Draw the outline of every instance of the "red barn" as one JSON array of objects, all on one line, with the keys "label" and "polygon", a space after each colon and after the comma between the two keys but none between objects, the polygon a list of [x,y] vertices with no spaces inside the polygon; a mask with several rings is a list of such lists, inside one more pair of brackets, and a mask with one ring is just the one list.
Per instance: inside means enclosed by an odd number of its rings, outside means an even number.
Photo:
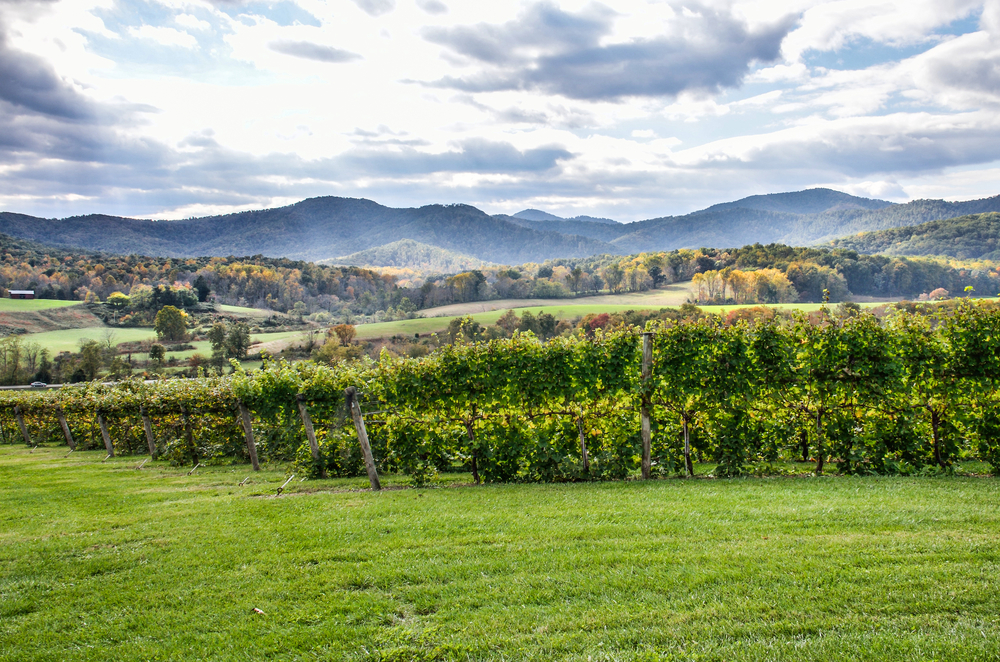
[{"label": "red barn", "polygon": [[35,299],[35,294],[34,290],[9,290],[9,297],[12,299]]}]

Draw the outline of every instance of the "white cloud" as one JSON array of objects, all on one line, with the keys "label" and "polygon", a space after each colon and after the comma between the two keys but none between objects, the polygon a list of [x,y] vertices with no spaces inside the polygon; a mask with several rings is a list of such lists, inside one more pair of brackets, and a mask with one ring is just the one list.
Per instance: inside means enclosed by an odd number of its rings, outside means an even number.
[{"label": "white cloud", "polygon": [[198,41],[194,36],[187,32],[168,27],[144,25],[137,27],[133,27],[129,29],[129,33],[135,37],[156,42],[162,45],[193,49],[198,47]]},{"label": "white cloud", "polygon": [[[61,0],[28,12],[0,1],[0,26],[8,47],[38,58],[7,58],[25,65],[18,74],[44,82],[51,94],[0,103],[18,127],[0,136],[0,169],[6,182],[2,206],[41,213],[99,211],[167,216],[261,206],[318,194],[364,195],[388,204],[466,202],[501,212],[533,205],[629,220],[687,211],[748,194],[822,185],[878,197],[996,194],[1000,85],[1000,4],[978,0],[787,0],[704,0],[700,3],[568,0],[485,3],[467,0],[239,2],[159,0],[157,11],[125,11],[113,0]],[[790,15],[800,17],[783,40],[776,63],[743,58],[720,86],[648,87],[640,97],[607,93],[629,70],[620,55],[669,33],[692,47],[680,53],[700,67],[699,48],[727,41],[704,30],[706,17],[742,36],[761,34]],[[579,89],[580,79],[546,79],[536,84],[514,84],[534,64],[557,71],[547,57],[582,58],[569,68],[611,67]],[[937,34],[941,28],[982,10],[981,31],[957,36]],[[830,70],[814,67],[813,55],[834,52],[845,64]],[[82,131],[66,113],[85,105],[95,126]],[[462,35],[500,34],[486,55]],[[504,85],[483,79],[484,59],[499,62]],[[461,90],[420,84],[448,79],[484,83]]]},{"label": "white cloud", "polygon": [[206,31],[211,29],[211,24],[206,21],[202,20],[191,14],[182,13],[174,17],[175,22],[183,27],[190,29],[202,31]]}]

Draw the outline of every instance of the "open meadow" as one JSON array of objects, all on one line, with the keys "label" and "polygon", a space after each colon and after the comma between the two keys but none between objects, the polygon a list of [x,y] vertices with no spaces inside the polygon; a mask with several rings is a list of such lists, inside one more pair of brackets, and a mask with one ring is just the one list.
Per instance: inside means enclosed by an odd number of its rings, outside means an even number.
[{"label": "open meadow", "polygon": [[62,308],[80,305],[82,301],[76,300],[36,299],[12,299],[4,297],[0,299],[0,312],[30,312],[58,308]]},{"label": "open meadow", "polygon": [[[1000,483],[990,477],[698,479],[470,487],[468,475],[440,475],[437,487],[366,491],[361,479],[294,481],[280,498],[274,494],[286,477],[285,466],[266,466],[242,487],[237,484],[252,473],[244,464],[182,469],[157,460],[135,470],[142,457],[117,457],[101,463],[104,453],[48,447],[1,446],[0,459],[0,660],[671,660],[996,660],[1000,649]],[[406,481],[388,476],[387,486]]]}]

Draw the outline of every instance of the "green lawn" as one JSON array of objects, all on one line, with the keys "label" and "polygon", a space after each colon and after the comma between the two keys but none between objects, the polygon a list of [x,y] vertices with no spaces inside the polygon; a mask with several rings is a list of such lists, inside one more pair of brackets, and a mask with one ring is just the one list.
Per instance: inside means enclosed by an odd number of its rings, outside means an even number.
[{"label": "green lawn", "polygon": [[265,318],[276,314],[271,311],[248,307],[244,307],[220,304],[216,306],[220,312],[235,314],[253,317]]},{"label": "green lawn", "polygon": [[251,473],[246,465],[199,468],[192,477],[159,461],[135,472],[139,458],[102,460],[104,453],[0,446],[0,660],[719,660],[997,660],[1000,649],[1000,483],[991,478],[800,478],[451,487],[358,492],[362,480],[293,481],[286,496],[272,497],[285,476],[281,467],[263,471],[242,488],[236,485]]},{"label": "green lawn", "polygon": [[112,333],[112,341],[116,344],[124,342],[136,342],[155,338],[155,332],[150,328],[115,328],[100,326],[69,329],[30,334],[20,336],[23,342],[33,342],[44,348],[48,348],[53,356],[62,351],[78,352],[80,348],[81,340],[87,339],[103,342],[108,333]]},{"label": "green lawn", "polygon": [[71,301],[47,299],[38,299],[24,300],[4,298],[0,298],[0,312],[28,312],[80,305],[82,301]]}]

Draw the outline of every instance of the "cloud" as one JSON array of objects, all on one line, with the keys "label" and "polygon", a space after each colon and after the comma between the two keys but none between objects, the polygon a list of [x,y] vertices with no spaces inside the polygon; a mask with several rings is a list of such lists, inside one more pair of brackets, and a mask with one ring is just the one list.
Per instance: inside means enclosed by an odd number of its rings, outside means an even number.
[{"label": "cloud", "polygon": [[664,35],[615,43],[605,43],[612,33],[615,16],[610,9],[596,4],[578,13],[568,13],[547,1],[531,5],[519,18],[501,25],[482,24],[449,28],[427,28],[423,35],[428,41],[441,45],[479,70],[465,77],[445,76],[432,84],[472,92],[515,90],[538,91],[576,99],[617,100],[626,97],[674,96],[686,90],[716,91],[740,84],[754,62],[769,62],[778,58],[782,41],[794,22],[791,17],[755,30],[731,14],[703,8],[697,12],[685,11],[675,15]]},{"label": "cloud", "polygon": [[176,23],[186,28],[198,30],[211,30],[211,25],[206,21],[202,20],[191,14],[180,14],[175,17]]},{"label": "cloud", "polygon": [[395,0],[354,0],[355,4],[370,16],[375,17],[391,12],[395,7]]},{"label": "cloud", "polygon": [[304,41],[280,40],[269,43],[269,48],[276,52],[295,57],[329,63],[341,63],[361,59],[361,55],[344,50],[311,42]]},{"label": "cloud", "polygon": [[48,63],[38,56],[10,48],[0,23],[0,82],[0,100],[16,107],[8,113],[19,114],[25,112],[41,114],[66,120],[79,121],[93,118],[96,111],[93,104],[79,93],[70,83],[59,77]]},{"label": "cloud", "polygon": [[417,0],[417,5],[423,10],[429,14],[436,15],[444,14],[448,12],[448,7],[443,3],[438,0]]},{"label": "cloud", "polygon": [[991,163],[1000,153],[1000,118],[993,112],[980,111],[962,114],[899,113],[870,117],[855,117],[803,125],[769,133],[718,141],[670,155],[677,166],[741,171],[751,169],[772,171],[793,170],[825,172],[828,178],[836,173],[848,177],[868,177],[890,173],[900,175],[939,171],[949,167]]},{"label": "cloud", "polygon": [[192,35],[184,31],[177,30],[173,28],[152,26],[144,24],[138,28],[133,27],[129,28],[129,33],[138,38],[154,41],[162,45],[169,46],[175,46],[190,49],[197,48],[198,44],[197,39]]},{"label": "cloud", "polygon": [[510,144],[479,139],[471,139],[460,142],[457,149],[439,153],[430,153],[410,148],[395,150],[362,149],[351,151],[330,160],[328,165],[336,169],[343,168],[345,173],[374,176],[409,176],[444,172],[485,173],[504,174],[548,171],[557,167],[559,162],[573,158],[573,154],[559,145],[547,146],[521,151]]}]

